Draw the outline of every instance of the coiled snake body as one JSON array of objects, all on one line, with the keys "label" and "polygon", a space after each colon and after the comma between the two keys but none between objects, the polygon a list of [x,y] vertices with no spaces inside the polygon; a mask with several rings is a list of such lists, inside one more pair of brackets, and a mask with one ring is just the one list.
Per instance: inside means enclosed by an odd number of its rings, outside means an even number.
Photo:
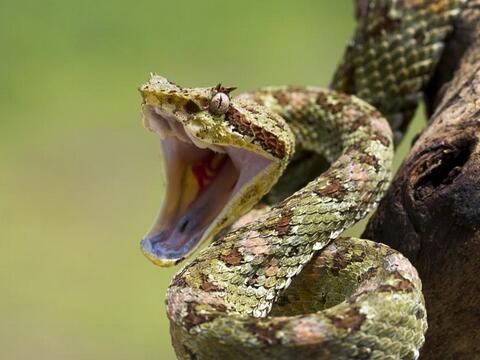
[{"label": "coiled snake body", "polygon": [[[415,270],[402,255],[383,245],[360,239],[338,237],[342,231],[366,214],[378,201],[389,183],[393,144],[392,132],[384,114],[396,132],[412,115],[424,87],[437,63],[453,19],[465,1],[380,0],[366,2],[357,32],[333,81],[332,90],[309,87],[269,87],[231,98],[231,89],[220,85],[210,88],[183,88],[155,74],[141,89],[145,126],[161,136],[165,171],[167,175],[167,192],[158,219],[142,242],[143,251],[156,265],[167,266],[176,264],[192,252],[202,241],[216,239],[174,277],[167,294],[167,311],[171,324],[172,342],[180,359],[413,359],[418,358],[427,326],[420,281]],[[302,177],[291,160],[295,151],[321,154],[331,165],[328,170],[277,204],[252,209],[277,181],[291,162],[281,181],[291,176]],[[357,93],[362,99],[342,93]]]}]

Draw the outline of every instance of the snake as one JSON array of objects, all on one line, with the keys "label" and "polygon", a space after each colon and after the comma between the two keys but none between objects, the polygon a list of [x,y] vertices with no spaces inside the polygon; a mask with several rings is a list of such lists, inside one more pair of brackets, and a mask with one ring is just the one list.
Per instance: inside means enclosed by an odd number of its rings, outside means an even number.
[{"label": "snake", "polygon": [[[157,218],[141,242],[142,251],[154,264],[164,267],[179,264],[204,244],[208,244],[175,275],[167,291],[166,306],[173,346],[178,359],[418,359],[427,331],[427,316],[420,277],[409,261],[398,252],[382,244],[359,238],[341,236],[342,232],[373,210],[389,185],[395,143],[413,114],[440,57],[454,21],[466,1],[459,0],[374,0],[359,2],[359,24],[328,89],[312,86],[271,86],[231,96],[235,88],[219,85],[208,87],[183,87],[157,74],[151,74],[149,81],[140,87],[144,126],[160,138],[162,165],[166,180],[166,189]],[[300,169],[305,158],[298,153],[323,158],[330,165],[312,178]],[[280,200],[272,204],[264,200],[283,181]]]}]

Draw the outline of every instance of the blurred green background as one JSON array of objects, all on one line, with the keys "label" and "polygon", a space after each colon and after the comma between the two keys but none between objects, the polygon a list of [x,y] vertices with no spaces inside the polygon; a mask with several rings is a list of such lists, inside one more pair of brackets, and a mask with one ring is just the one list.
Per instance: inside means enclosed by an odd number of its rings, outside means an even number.
[{"label": "blurred green background", "polygon": [[[311,84],[327,86],[344,48],[354,29],[352,1],[219,1],[168,1],[159,0],[117,1],[19,0],[0,3],[0,308],[0,359],[173,359],[164,307],[164,294],[175,269],[158,269],[141,255],[138,243],[154,218],[162,195],[163,182],[159,164],[157,138],[142,128],[139,112],[140,98],[136,89],[154,71],[186,86],[210,86],[220,82],[243,90],[274,84]],[[404,155],[408,138],[399,154]]]}]

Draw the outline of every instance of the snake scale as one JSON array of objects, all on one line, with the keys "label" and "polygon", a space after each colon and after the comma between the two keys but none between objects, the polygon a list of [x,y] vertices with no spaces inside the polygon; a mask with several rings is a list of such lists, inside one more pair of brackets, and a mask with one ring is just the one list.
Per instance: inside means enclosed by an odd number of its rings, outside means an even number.
[{"label": "snake scale", "polygon": [[[158,218],[142,242],[143,253],[158,266],[169,266],[179,263],[205,241],[212,242],[175,276],[169,288],[166,301],[173,345],[179,359],[417,359],[428,324],[420,282],[415,269],[402,255],[384,245],[360,239],[339,237],[342,231],[366,215],[377,203],[389,184],[394,143],[412,116],[439,59],[452,24],[465,2],[461,0],[359,0],[359,25],[329,90],[313,87],[269,87],[231,97],[232,89],[220,85],[204,88],[184,88],[154,73],[141,89],[145,126],[160,136],[167,189]],[[320,155],[330,163],[329,168],[300,189],[289,189],[290,195],[272,206],[257,204],[280,179],[304,176],[293,167],[295,150]]]}]

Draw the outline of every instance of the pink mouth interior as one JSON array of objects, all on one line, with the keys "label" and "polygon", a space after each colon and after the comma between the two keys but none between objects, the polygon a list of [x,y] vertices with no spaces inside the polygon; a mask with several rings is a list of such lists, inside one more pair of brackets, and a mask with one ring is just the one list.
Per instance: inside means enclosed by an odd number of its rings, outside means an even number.
[{"label": "pink mouth interior", "polygon": [[[197,141],[184,131],[183,125],[172,116],[163,112],[157,112],[150,106],[144,106],[144,113],[148,127],[162,136],[161,145],[164,157],[167,181],[165,197],[161,211],[152,229],[142,241],[143,250],[156,258],[178,260],[183,258],[196,248],[209,226],[216,221],[223,209],[227,207],[233,196],[243,189],[247,183],[270,164],[271,160],[253,152],[246,150],[229,146],[220,146],[213,145],[206,148],[199,148]],[[195,189],[187,189],[194,180]]]}]

